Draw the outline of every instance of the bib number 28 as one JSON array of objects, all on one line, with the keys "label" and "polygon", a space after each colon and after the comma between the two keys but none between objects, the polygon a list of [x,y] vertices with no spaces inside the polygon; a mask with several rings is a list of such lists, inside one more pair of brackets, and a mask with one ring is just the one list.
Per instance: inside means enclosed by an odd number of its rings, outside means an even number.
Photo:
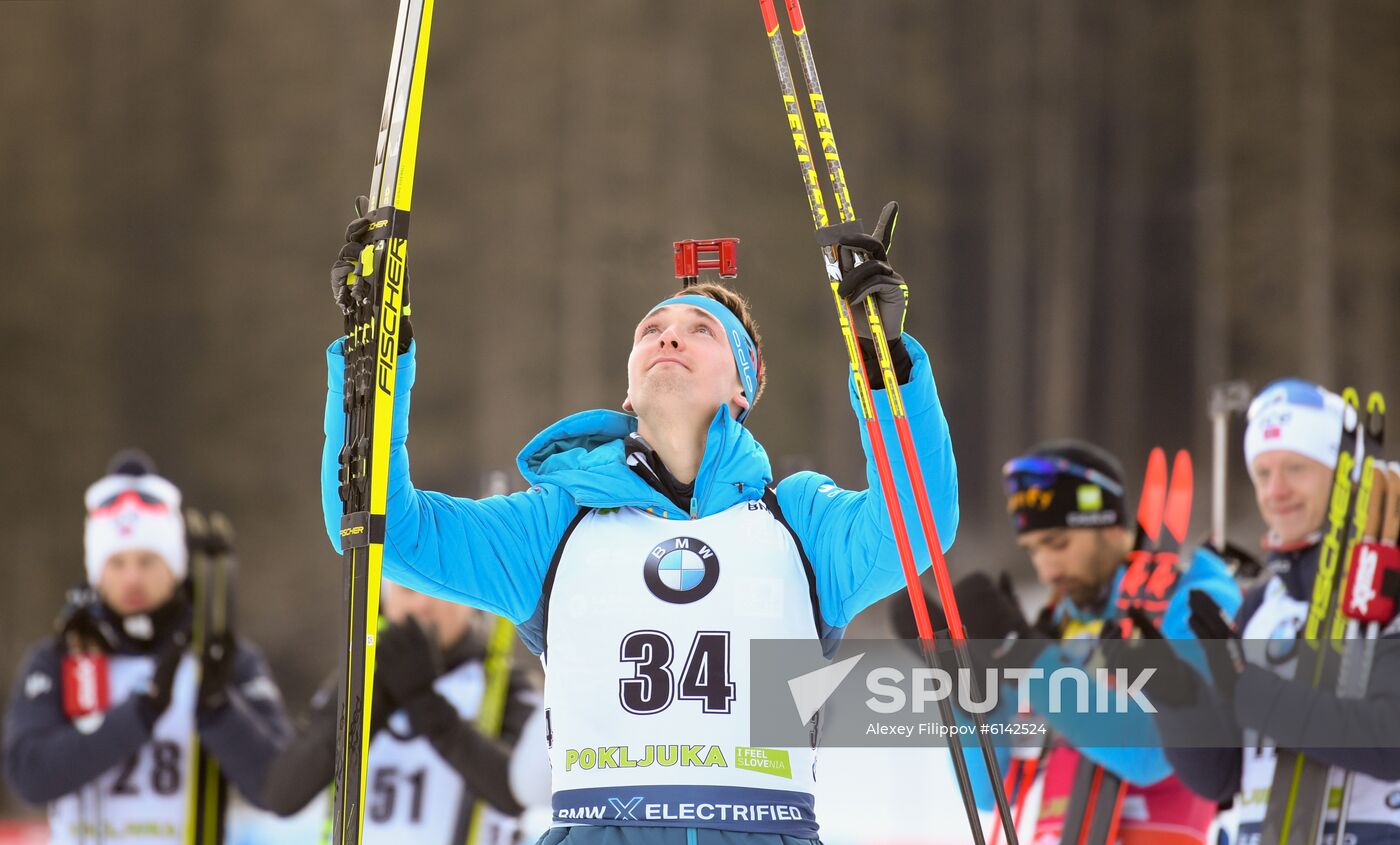
[{"label": "bib number 28", "polygon": [[700,701],[703,712],[709,714],[728,714],[737,695],[730,673],[730,631],[697,631],[678,678],[672,670],[675,649],[669,636],[663,632],[651,630],[632,631],[623,637],[620,648],[620,661],[633,664],[633,676],[622,678],[618,684],[621,705],[630,713],[646,715],[664,712],[676,699]]}]

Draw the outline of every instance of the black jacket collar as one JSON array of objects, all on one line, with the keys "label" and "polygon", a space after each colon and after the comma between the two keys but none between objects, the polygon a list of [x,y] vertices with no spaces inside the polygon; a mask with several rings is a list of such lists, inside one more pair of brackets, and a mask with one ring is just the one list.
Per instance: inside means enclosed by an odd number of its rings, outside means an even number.
[{"label": "black jacket collar", "polygon": [[631,470],[683,511],[690,511],[692,499],[694,495],[694,483],[680,483],[664,464],[654,449],[640,434],[633,432],[627,436],[624,442],[626,461]]}]

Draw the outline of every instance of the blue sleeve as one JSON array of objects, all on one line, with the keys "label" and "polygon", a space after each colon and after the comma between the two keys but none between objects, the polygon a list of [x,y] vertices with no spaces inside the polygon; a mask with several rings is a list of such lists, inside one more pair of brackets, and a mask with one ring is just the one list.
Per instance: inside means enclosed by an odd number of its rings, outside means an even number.
[{"label": "blue sleeve", "polygon": [[[867,490],[843,490],[825,476],[810,472],[797,473],[777,485],[778,503],[807,554],[816,574],[819,603],[827,624],[842,628],[859,612],[906,585],[891,520],[878,477],[868,432],[861,424],[861,441],[866,457]],[[956,468],[947,422],[941,409],[927,353],[907,332],[903,338],[913,363],[911,377],[901,392],[942,551],[951,546],[957,529],[959,514]],[[873,391],[877,414],[899,494],[899,501],[919,572],[931,565],[886,390]],[[860,413],[853,381],[850,388],[853,407]]]},{"label": "blue sleeve", "polygon": [[[1082,664],[1081,660],[1073,658],[1058,644],[1045,649],[1032,667],[1043,672],[1043,677],[1027,682],[1029,706],[1064,740],[1091,761],[1106,768],[1125,781],[1137,785],[1150,785],[1171,774],[1171,769],[1161,748],[1155,724],[1151,715],[1129,701],[1127,712],[1114,714],[1113,721],[1116,730],[1129,736],[1151,738],[1148,743],[1140,747],[1112,747],[1096,746],[1091,743],[1103,737],[1104,715],[1093,712],[1074,712],[1079,708],[1062,706],[1056,712],[1051,710],[1051,688],[1059,685],[1066,700],[1071,700],[1073,684],[1052,683],[1053,672],[1062,667]],[[1098,701],[1099,685],[1091,680],[1086,686],[1088,701]]]},{"label": "blue sleeve", "polygon": [[53,642],[45,642],[31,652],[19,675],[5,715],[3,748],[5,780],[20,798],[32,804],[47,803],[74,792],[140,750],[151,733],[141,714],[139,700],[134,696],[111,708],[97,728],[89,733],[80,732],[63,713],[61,657]]},{"label": "blue sleeve", "polygon": [[[1152,747],[1105,747],[1092,745],[1095,738],[1102,736],[1103,718],[1092,713],[1048,712],[1048,680],[1029,684],[1032,707],[1066,740],[1089,759],[1113,772],[1126,781],[1139,785],[1149,785],[1172,773],[1171,765],[1162,749],[1157,726],[1152,715],[1133,705],[1131,712],[1114,716],[1115,727],[1133,736],[1150,736],[1157,740]],[[1202,590],[1210,594],[1226,613],[1233,615],[1241,602],[1240,592],[1223,561],[1208,551],[1201,549],[1196,551],[1177,585],[1162,619],[1162,634],[1173,642],[1174,649],[1204,677],[1209,677],[1205,657],[1189,626],[1189,594],[1191,590]],[[1035,666],[1044,670],[1046,679],[1067,660],[1062,647],[1054,646],[1045,650]],[[1089,700],[1096,700],[1097,685],[1090,683]]]},{"label": "blue sleeve", "polygon": [[1189,625],[1190,612],[1189,595],[1194,589],[1208,593],[1230,618],[1234,618],[1242,604],[1242,595],[1238,585],[1231,575],[1225,562],[1217,555],[1205,548],[1198,548],[1192,556],[1190,565],[1182,575],[1162,620],[1161,629],[1163,636],[1173,641],[1173,647],[1180,656],[1194,667],[1204,679],[1210,677],[1205,655]]},{"label": "blue sleeve", "polygon": [[247,643],[240,643],[227,705],[214,712],[198,712],[198,725],[201,741],[217,759],[222,772],[254,806],[265,809],[260,803],[267,771],[281,744],[289,738],[291,731],[280,694],[261,655]]},{"label": "blue sleeve", "polygon": [[[561,487],[540,484],[526,492],[475,500],[415,489],[412,484],[406,444],[411,390],[416,374],[416,343],[400,358],[395,390],[389,469],[383,573],[388,579],[420,592],[477,607],[519,623],[530,616],[538,603],[545,574],[558,542],[579,507]],[[332,544],[339,550],[339,529],[342,507],[339,495],[339,454],[344,442],[343,378],[344,364],[341,338],[327,349],[328,381],[322,473],[323,514]]]}]

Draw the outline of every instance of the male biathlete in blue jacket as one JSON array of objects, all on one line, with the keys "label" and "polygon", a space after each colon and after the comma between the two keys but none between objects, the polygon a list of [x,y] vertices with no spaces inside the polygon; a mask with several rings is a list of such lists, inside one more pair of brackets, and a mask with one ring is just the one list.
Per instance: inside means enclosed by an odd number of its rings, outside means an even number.
[{"label": "male biathlete in blue jacket", "polygon": [[[517,465],[532,487],[524,493],[473,500],[413,488],[406,447],[409,401],[416,370],[414,346],[400,359],[390,459],[384,576],[418,591],[480,607],[516,622],[527,644],[544,658],[555,827],[542,842],[689,842],[815,840],[814,748],[749,748],[749,641],[758,638],[804,639],[828,648],[857,613],[905,584],[891,525],[866,442],[868,491],[846,490],[814,471],[797,473],[775,484],[766,452],[743,425],[765,383],[758,334],[744,299],[721,285],[700,284],[662,301],[639,316],[627,365],[628,389],[622,412],[595,409],[567,417],[537,435],[521,452]],[[927,354],[906,334],[890,343],[940,539],[951,545],[958,519],[955,461]],[[875,295],[885,327],[903,328],[908,288],[886,261],[886,244],[861,234],[844,240],[843,251],[863,250],[871,260],[847,271],[840,292],[854,304]],[[322,488],[327,529],[336,543],[341,513],[336,472],[344,435],[342,340],[330,345]],[[339,302],[366,226],[353,222],[331,280]],[[894,431],[881,381],[875,392],[880,419]],[[912,514],[913,496],[903,480],[902,505]],[[862,317],[857,327],[869,352],[869,329]]]}]

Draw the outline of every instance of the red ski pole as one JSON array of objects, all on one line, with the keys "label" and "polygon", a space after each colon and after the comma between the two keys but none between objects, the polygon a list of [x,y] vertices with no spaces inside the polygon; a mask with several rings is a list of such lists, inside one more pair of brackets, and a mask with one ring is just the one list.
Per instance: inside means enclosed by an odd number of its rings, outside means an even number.
[{"label": "red ski pole", "polygon": [[[841,274],[836,238],[819,238],[823,243],[822,252],[882,492],[887,504],[917,628],[927,657],[934,661],[933,632],[883,434],[876,410],[868,373],[855,336],[850,308],[839,293]],[[936,583],[953,641],[961,647],[966,637],[948,573],[902,397],[876,302],[870,298],[864,303],[877,358],[915,500]],[[758,0],[814,224],[819,236],[833,233],[802,116],[773,0]],[[786,0],[789,21],[800,53],[802,69],[838,209],[844,228],[855,228],[855,217],[798,0]],[[987,736],[981,715],[974,714],[978,738],[1009,845],[1017,845],[1014,824],[994,751]],[[952,760],[975,843],[982,845],[985,841],[960,740],[954,734],[949,737]],[[960,663],[966,663],[965,648],[956,650]],[[944,719],[952,725],[951,707],[945,707]]]}]

